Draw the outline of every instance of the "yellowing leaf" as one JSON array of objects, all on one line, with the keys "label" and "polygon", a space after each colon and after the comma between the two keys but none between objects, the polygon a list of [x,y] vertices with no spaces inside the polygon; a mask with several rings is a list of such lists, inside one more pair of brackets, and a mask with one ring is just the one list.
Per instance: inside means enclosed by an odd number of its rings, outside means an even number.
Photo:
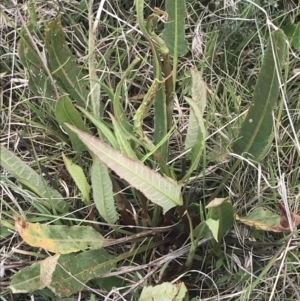
[{"label": "yellowing leaf", "polygon": [[69,159],[62,153],[62,155],[66,168],[76,184],[77,188],[80,190],[84,202],[89,203],[90,199],[89,195],[91,187],[88,183],[84,173],[81,167],[78,165],[74,163]]},{"label": "yellowing leaf", "polygon": [[207,204],[205,207],[207,209],[219,206],[220,205],[225,201],[228,200],[228,197],[224,198],[216,198]]},{"label": "yellowing leaf", "polygon": [[179,301],[183,300],[185,296],[187,291],[186,287],[184,283],[174,284],[167,282],[154,286],[152,286],[144,287],[138,301],[162,301],[160,300],[168,301],[172,301],[174,300]]},{"label": "yellowing leaf", "polygon": [[236,219],[245,224],[256,228],[261,230],[277,232],[281,232],[276,227],[280,222],[280,216],[263,207],[258,207],[251,211],[249,215],[244,217],[239,217],[241,216],[236,215]]},{"label": "yellowing leaf", "polygon": [[40,282],[44,284],[45,286],[49,286],[50,285],[52,281],[52,277],[53,273],[57,267],[57,263],[60,257],[60,254],[56,254],[53,256],[51,256],[40,262]]},{"label": "yellowing leaf", "polygon": [[46,225],[35,223],[24,222],[19,218],[15,216],[15,227],[25,242],[34,247],[40,247],[50,252],[64,254],[90,249],[100,249],[105,241],[105,240],[96,230],[89,226],[84,226]]},{"label": "yellowing leaf", "polygon": [[[287,232],[287,233],[291,232],[290,226],[288,220],[287,213],[284,206],[278,202],[277,207],[278,207],[280,216],[278,214],[274,213],[267,209],[260,207],[255,209],[247,216],[241,217],[237,215],[235,218],[241,222],[252,227],[254,227],[261,230],[277,232]],[[292,225],[294,227],[300,226],[300,216],[294,212],[290,212]]]}]

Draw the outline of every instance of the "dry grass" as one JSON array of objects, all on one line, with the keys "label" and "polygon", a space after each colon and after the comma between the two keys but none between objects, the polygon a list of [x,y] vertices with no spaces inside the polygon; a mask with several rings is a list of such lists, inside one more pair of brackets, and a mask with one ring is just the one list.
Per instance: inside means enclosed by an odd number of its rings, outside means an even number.
[{"label": "dry grass", "polygon": [[[18,33],[21,27],[31,19],[36,27],[35,43],[39,47],[45,25],[59,12],[64,14],[64,27],[68,42],[82,69],[88,69],[87,44],[88,16],[84,2],[70,1],[41,1],[18,3],[7,1],[0,4],[1,51],[0,60],[0,94],[1,116],[0,143],[8,148],[29,165],[43,175],[49,184],[60,191],[71,205],[71,212],[63,217],[48,212],[36,204],[31,194],[3,169],[1,169],[1,204],[0,211],[1,227],[0,272],[1,300],[57,300],[50,291],[42,290],[30,296],[21,294],[13,295],[8,288],[10,277],[20,269],[48,256],[43,250],[32,248],[24,243],[14,229],[13,214],[19,214],[32,222],[78,224],[83,222],[100,227],[107,237],[117,237],[116,231],[106,227],[101,219],[94,221],[88,219],[90,206],[83,206],[78,192],[64,166],[61,156],[61,152],[74,157],[84,169],[88,171],[89,159],[87,155],[79,156],[72,150],[67,137],[61,130],[53,114],[52,104],[48,100],[37,97],[29,90],[27,76],[17,54]],[[175,171],[180,173],[183,163],[183,136],[186,130],[189,111],[183,99],[191,89],[189,68],[194,65],[201,71],[209,90],[209,101],[205,116],[208,132],[205,158],[186,185],[185,198],[190,203],[204,203],[222,180],[223,174],[231,165],[230,145],[237,135],[243,114],[249,107],[260,66],[263,46],[268,38],[266,29],[267,21],[262,7],[248,1],[223,1],[219,3],[187,0],[186,36],[192,51],[180,59],[173,120],[178,124],[170,139],[170,159]],[[189,239],[171,239],[170,243],[124,262],[110,275],[116,283],[114,288],[108,287],[99,280],[89,282],[82,292],[67,300],[137,300],[142,287],[146,284],[154,284],[164,275],[163,281],[181,280],[186,283],[191,298],[196,296],[203,300],[300,300],[299,254],[297,232],[288,241],[284,235],[256,230],[238,223],[223,239],[218,248],[214,249],[206,242],[198,247],[192,270],[178,275],[178,267],[185,261],[189,243]],[[281,98],[274,115],[275,139],[266,158],[258,165],[246,160],[230,179],[221,194],[229,195],[238,214],[246,214],[259,205],[276,210],[275,203],[279,201],[285,202],[292,211],[299,212],[300,190],[299,182],[300,176],[300,126],[299,52],[291,52],[284,71],[286,75]],[[135,55],[142,57],[143,61],[126,82],[121,95],[129,116],[132,116],[151,83],[153,76],[150,51],[137,26],[133,1],[102,1],[94,5],[94,11],[101,13],[97,38],[97,63],[96,68],[98,77],[110,87],[115,88],[122,74]],[[299,13],[299,8],[291,1],[271,1],[267,4],[260,1],[272,24],[280,26]],[[142,229],[140,198],[124,183],[120,182],[120,197],[129,200],[137,228]],[[131,248],[138,249],[140,244],[123,244],[109,248],[110,254],[123,254]],[[145,121],[145,130],[150,136],[153,128],[151,110]],[[101,98],[107,110],[111,108],[109,96],[102,90]],[[160,6],[160,1],[151,1],[145,13],[155,6]],[[175,214],[174,222],[179,220]]]}]

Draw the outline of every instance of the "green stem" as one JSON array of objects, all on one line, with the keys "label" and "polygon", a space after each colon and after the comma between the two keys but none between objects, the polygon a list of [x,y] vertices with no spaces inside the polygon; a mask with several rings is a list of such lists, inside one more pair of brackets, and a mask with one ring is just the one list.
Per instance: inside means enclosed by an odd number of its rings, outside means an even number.
[{"label": "green stem", "polygon": [[167,54],[163,54],[163,63],[164,67],[165,85],[166,99],[167,115],[167,130],[169,130],[172,126],[172,119],[174,103],[173,98],[173,87],[172,70],[172,66],[171,66],[169,53],[165,53]]}]

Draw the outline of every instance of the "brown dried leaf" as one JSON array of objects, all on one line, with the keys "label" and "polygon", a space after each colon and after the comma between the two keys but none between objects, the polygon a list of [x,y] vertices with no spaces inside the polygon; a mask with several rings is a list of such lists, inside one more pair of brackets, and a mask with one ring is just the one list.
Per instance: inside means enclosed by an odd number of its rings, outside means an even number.
[{"label": "brown dried leaf", "polygon": [[[278,203],[277,206],[279,210],[280,218],[280,224],[278,225],[278,229],[281,229],[281,232],[290,232],[290,227],[289,225],[287,213],[285,207],[280,203]],[[296,227],[300,224],[300,216],[294,212],[290,212],[292,222],[292,226],[295,228]]]}]

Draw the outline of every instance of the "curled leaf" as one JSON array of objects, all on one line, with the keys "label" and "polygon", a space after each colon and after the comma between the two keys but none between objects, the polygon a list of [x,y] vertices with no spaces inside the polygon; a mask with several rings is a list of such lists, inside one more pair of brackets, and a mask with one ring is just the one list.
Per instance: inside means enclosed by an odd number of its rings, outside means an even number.
[{"label": "curled leaf", "polygon": [[[236,214],[236,219],[245,224],[256,228],[260,230],[289,233],[290,231],[287,215],[285,208],[282,204],[278,204],[279,211],[280,215],[274,213],[268,209],[261,207],[255,208],[249,215],[245,217],[241,217]],[[293,224],[296,228],[300,223],[300,216],[292,211],[291,213],[291,217]]]}]

